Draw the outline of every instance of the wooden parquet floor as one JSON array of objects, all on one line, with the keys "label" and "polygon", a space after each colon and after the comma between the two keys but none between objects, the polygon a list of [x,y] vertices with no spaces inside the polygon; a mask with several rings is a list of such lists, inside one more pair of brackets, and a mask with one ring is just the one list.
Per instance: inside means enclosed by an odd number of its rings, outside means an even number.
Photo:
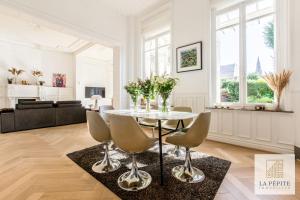
[{"label": "wooden parquet floor", "polygon": [[[0,134],[0,200],[44,200],[48,199],[63,200],[78,200],[103,199],[107,200],[114,199],[118,199],[118,197],[87,173],[66,157],[66,154],[78,150],[98,144],[90,136],[87,130],[86,124],[73,125],[49,128],[26,131],[14,133]],[[255,200],[269,200],[278,199],[291,200],[300,199],[300,161],[296,163],[296,196],[255,196],[253,184],[254,182],[254,154],[259,153],[266,153],[261,151],[225,144],[209,141],[207,141],[196,149],[214,156],[232,161],[231,167],[218,192],[216,199],[221,200],[242,200],[246,199]]]}]

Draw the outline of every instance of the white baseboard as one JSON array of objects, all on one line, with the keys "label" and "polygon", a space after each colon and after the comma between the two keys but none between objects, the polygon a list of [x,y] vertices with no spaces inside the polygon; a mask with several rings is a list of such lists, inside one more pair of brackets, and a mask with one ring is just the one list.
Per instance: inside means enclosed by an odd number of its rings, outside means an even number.
[{"label": "white baseboard", "polygon": [[214,134],[209,134],[207,138],[209,140],[235,145],[245,147],[261,150],[276,153],[294,153],[294,147],[286,148],[281,147],[272,145],[272,144],[269,145],[256,143],[252,141],[243,141],[239,139],[233,138],[228,138],[220,136],[218,136]]}]

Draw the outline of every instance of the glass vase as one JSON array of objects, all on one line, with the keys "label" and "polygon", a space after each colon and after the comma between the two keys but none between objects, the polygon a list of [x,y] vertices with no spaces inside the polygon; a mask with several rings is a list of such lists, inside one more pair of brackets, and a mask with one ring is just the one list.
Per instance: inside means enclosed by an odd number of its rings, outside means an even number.
[{"label": "glass vase", "polygon": [[134,112],[138,111],[138,97],[131,95],[132,104],[131,102],[130,105],[130,109],[134,111]]},{"label": "glass vase", "polygon": [[147,98],[146,101],[146,112],[150,112],[151,111],[150,98]]},{"label": "glass vase", "polygon": [[161,101],[161,111],[164,112],[168,112],[169,111],[168,102],[168,98],[162,98]]},{"label": "glass vase", "polygon": [[19,76],[15,75],[13,81],[14,84],[17,84],[17,77]]},{"label": "glass vase", "polygon": [[136,113],[138,110],[138,105],[137,101],[133,101],[133,107],[134,105],[133,109]]},{"label": "glass vase", "polygon": [[275,110],[277,111],[281,111],[281,106],[280,108],[281,104],[280,106],[281,102],[281,94],[277,95],[277,102]]},{"label": "glass vase", "polygon": [[38,76],[36,79],[36,85],[40,85],[39,82],[40,82]]}]

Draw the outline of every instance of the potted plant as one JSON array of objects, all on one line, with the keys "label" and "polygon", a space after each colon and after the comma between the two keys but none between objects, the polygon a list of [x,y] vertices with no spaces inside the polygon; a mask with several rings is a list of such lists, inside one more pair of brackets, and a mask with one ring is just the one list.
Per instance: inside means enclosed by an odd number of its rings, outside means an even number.
[{"label": "potted plant", "polygon": [[280,104],[282,93],[284,89],[288,84],[292,73],[290,70],[283,70],[283,71],[276,73],[268,73],[263,77],[265,81],[266,81],[268,85],[273,91],[276,95],[277,99],[277,102],[276,111],[281,111]]},{"label": "potted plant", "polygon": [[140,90],[140,86],[139,83],[135,82],[130,82],[124,87],[127,92],[130,96],[133,102],[134,106],[134,110],[137,111],[137,106],[138,98],[141,92]]},{"label": "potted plant", "polygon": [[7,79],[8,83],[8,84],[12,84],[13,82],[13,78],[9,78]]},{"label": "potted plant", "polygon": [[33,70],[32,72],[32,76],[34,77],[36,81],[36,85],[39,85],[40,83],[39,78],[43,76],[43,75],[42,71],[37,70]]},{"label": "potted plant", "polygon": [[140,89],[140,91],[143,97],[146,101],[146,111],[149,112],[150,112],[150,100],[154,98],[155,98],[156,92],[155,88],[156,88],[155,78],[152,75],[151,77],[144,80],[139,79],[138,82]]},{"label": "potted plant", "polygon": [[37,83],[41,86],[43,86],[45,83],[45,81],[40,81]]},{"label": "potted plant", "polygon": [[15,84],[17,84],[17,79],[20,74],[24,72],[24,70],[20,69],[18,69],[13,67],[7,70],[12,74],[14,78],[13,77],[14,83]]},{"label": "potted plant", "polygon": [[168,112],[168,110],[167,101],[170,95],[177,83],[178,79],[176,78],[169,77],[164,75],[165,76],[158,77],[157,80],[157,91],[159,95],[160,95],[162,100],[162,104],[161,111],[164,112]]},{"label": "potted plant", "polygon": [[30,85],[28,81],[26,80],[21,80],[21,84],[24,85]]}]

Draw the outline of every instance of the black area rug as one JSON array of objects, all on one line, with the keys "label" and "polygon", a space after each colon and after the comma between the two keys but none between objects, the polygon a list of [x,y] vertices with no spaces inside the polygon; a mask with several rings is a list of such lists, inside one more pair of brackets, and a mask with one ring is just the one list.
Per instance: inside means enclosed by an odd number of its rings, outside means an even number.
[{"label": "black area rug", "polygon": [[[121,189],[117,184],[117,180],[120,175],[129,170],[127,166],[132,160],[120,152],[115,152],[111,154],[113,158],[117,158],[122,162],[122,167],[114,172],[103,174],[98,174],[92,171],[92,165],[103,158],[103,154],[101,152],[104,150],[102,145],[98,145],[92,147],[71,153],[67,155],[67,156],[82,168],[98,180],[122,199],[149,200],[159,199],[160,200],[166,199],[179,200],[191,200],[195,199],[208,200],[214,199],[215,196],[229,168],[231,163],[228,161],[217,158],[198,152],[192,152],[191,154],[193,166],[202,170],[206,176],[203,182],[194,184],[184,183],[172,177],[171,170],[174,166],[180,165],[184,163],[184,158],[180,159],[176,159],[167,156],[167,154],[164,155],[164,186],[160,186],[160,178],[159,155],[155,150],[150,150],[141,154],[137,155],[137,160],[140,164],[139,168],[149,173],[152,177],[152,182],[149,187],[143,190],[135,192],[128,192]],[[164,150],[174,147],[170,145],[164,145]]]}]

